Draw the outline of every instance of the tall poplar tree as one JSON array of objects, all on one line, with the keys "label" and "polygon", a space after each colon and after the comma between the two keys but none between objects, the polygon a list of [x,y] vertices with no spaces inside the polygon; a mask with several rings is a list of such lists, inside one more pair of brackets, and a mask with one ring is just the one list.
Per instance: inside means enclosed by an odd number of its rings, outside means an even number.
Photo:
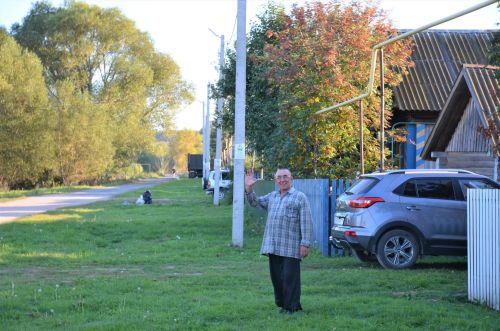
[{"label": "tall poplar tree", "polygon": [[0,184],[5,184],[11,187],[19,187],[35,185],[51,167],[52,155],[52,140],[51,131],[54,117],[48,105],[47,92],[44,81],[42,65],[36,55],[28,51],[24,51],[6,31],[0,29]]},{"label": "tall poplar tree", "polygon": [[[137,29],[134,22],[127,18],[116,8],[106,9],[76,1],[68,1],[64,7],[56,8],[45,2],[37,2],[20,24],[15,24],[12,28],[12,34],[20,44],[34,52],[39,56],[45,68],[46,78],[52,97],[56,98],[60,93],[61,82],[70,82],[75,97],[89,98],[97,107],[84,103],[90,108],[87,113],[103,111],[108,115],[95,118],[110,121],[107,125],[113,147],[113,164],[115,168],[124,167],[135,161],[140,153],[153,144],[155,137],[155,133],[170,125],[175,111],[179,106],[193,100],[192,87],[182,79],[179,68],[170,56],[156,51],[149,35]],[[96,128],[99,124],[95,123],[91,127]]]},{"label": "tall poplar tree", "polygon": [[93,103],[88,92],[75,91],[75,87],[70,80],[56,82],[57,95],[51,98],[51,104],[57,115],[56,126],[54,133],[55,164],[54,168],[56,173],[66,185],[81,182],[91,182],[100,180],[111,167],[114,150],[112,143],[113,132],[110,128],[109,114],[101,110],[99,104]]}]

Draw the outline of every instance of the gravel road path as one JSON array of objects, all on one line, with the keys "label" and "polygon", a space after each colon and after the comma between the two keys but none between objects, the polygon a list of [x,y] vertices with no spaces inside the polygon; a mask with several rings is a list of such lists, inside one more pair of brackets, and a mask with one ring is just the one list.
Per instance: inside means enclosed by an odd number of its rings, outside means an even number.
[{"label": "gravel road path", "polygon": [[14,221],[18,218],[46,212],[47,211],[72,206],[76,206],[88,204],[99,201],[103,201],[111,199],[116,195],[142,188],[148,188],[175,179],[168,176],[159,178],[141,180],[135,183],[109,187],[98,188],[73,192],[69,193],[44,195],[23,198],[5,202],[0,202],[0,224],[6,223]]}]

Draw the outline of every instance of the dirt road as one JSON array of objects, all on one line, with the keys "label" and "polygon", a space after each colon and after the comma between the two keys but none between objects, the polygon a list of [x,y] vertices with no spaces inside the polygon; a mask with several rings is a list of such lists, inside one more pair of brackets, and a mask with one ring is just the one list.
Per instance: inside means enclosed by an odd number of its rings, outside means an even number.
[{"label": "dirt road", "polygon": [[149,179],[142,180],[136,183],[122,185],[110,187],[105,187],[60,194],[54,194],[30,197],[4,202],[0,202],[0,224],[11,222],[19,218],[52,210],[72,206],[76,206],[88,204],[99,201],[110,200],[113,196],[138,189],[144,188],[145,189],[175,179],[169,176],[159,178]]}]

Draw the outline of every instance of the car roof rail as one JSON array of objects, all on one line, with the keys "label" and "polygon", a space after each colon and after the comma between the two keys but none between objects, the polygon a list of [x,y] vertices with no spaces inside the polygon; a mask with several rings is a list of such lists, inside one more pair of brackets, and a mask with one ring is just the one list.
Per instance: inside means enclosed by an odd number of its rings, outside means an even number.
[{"label": "car roof rail", "polygon": [[399,170],[391,170],[386,172],[389,174],[394,174],[421,173],[454,173],[473,174],[477,174],[473,172],[468,170],[460,169],[401,169]]}]

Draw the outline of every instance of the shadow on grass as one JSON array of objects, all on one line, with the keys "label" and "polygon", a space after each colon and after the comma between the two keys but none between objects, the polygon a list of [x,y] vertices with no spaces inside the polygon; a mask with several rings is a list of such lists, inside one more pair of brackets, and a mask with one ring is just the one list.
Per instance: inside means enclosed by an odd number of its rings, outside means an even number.
[{"label": "shadow on grass", "polygon": [[411,268],[414,269],[423,270],[434,269],[463,271],[467,270],[467,261],[461,261],[439,262],[427,262],[423,261],[425,262],[418,262]]},{"label": "shadow on grass", "polygon": [[[467,271],[467,259],[464,257],[442,257],[427,257],[421,260],[418,260],[416,264],[408,270],[442,270]],[[385,270],[377,261],[369,262],[362,262],[354,257],[329,257],[337,260],[337,267],[353,268],[358,269],[376,269]],[[314,269],[314,265],[306,266],[306,268]]]}]

